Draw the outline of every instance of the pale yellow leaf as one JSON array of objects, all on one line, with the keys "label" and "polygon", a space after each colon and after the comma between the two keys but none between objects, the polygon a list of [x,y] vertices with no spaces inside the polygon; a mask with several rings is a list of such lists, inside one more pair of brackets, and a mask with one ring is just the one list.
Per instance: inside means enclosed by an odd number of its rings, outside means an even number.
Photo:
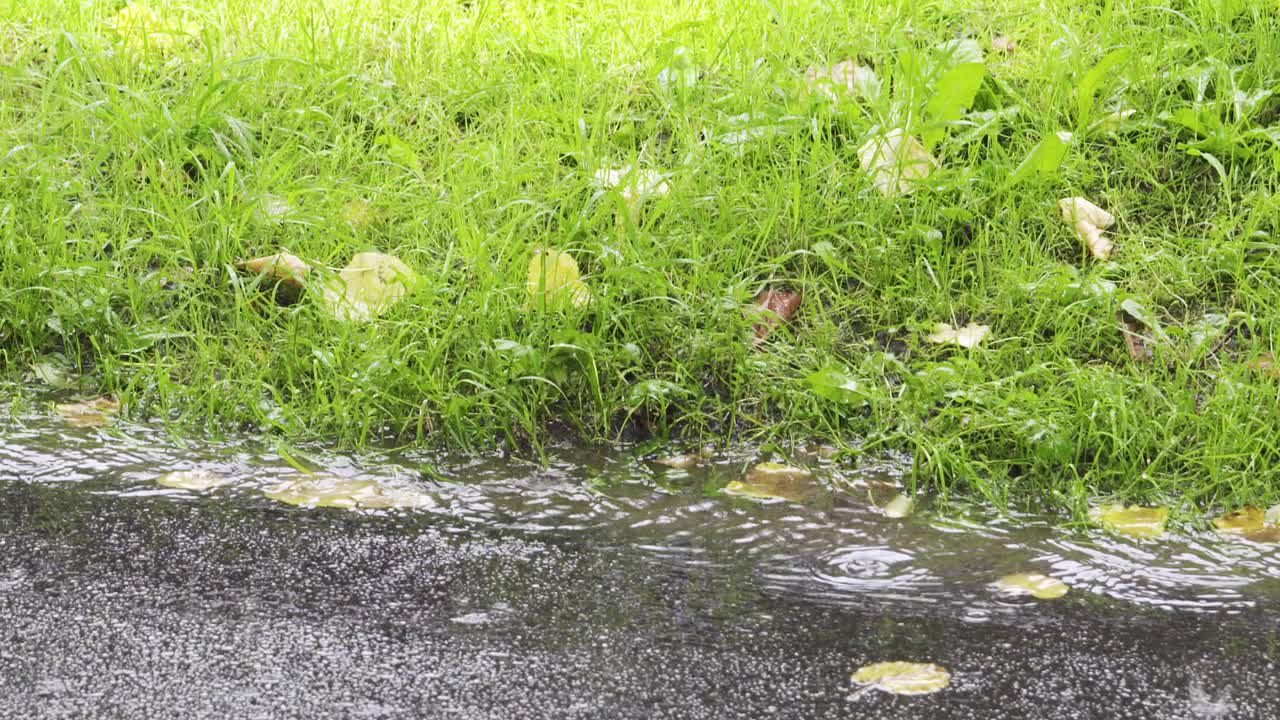
[{"label": "pale yellow leaf", "polygon": [[323,302],[337,319],[346,322],[368,322],[408,296],[412,288],[418,284],[420,278],[410,267],[396,257],[378,252],[364,252],[356,254],[348,265],[335,276],[328,279],[323,287]]},{"label": "pale yellow leaf", "polygon": [[916,138],[908,135],[902,129],[896,129],[885,134],[872,137],[857,151],[861,167],[872,179],[874,185],[886,198],[913,192],[916,182],[928,178],[938,163]]},{"label": "pale yellow leaf", "polygon": [[558,307],[567,302],[575,307],[584,307],[590,303],[592,296],[589,289],[581,279],[579,268],[575,259],[567,253],[545,248],[535,250],[529,265],[527,285],[531,305],[540,308]]},{"label": "pale yellow leaf", "polygon": [[900,662],[876,662],[861,668],[851,676],[852,681],[860,685],[872,687],[894,694],[903,695],[916,695],[932,693],[943,689],[949,686],[951,677],[950,673],[940,665],[928,663]]},{"label": "pale yellow leaf", "polygon": [[967,348],[977,347],[988,334],[990,329],[987,325],[970,324],[961,328],[955,328],[946,323],[939,323],[935,327],[933,332],[926,337],[928,341],[935,344],[952,344]]},{"label": "pale yellow leaf", "polygon": [[1112,242],[1102,234],[1104,230],[1114,224],[1115,220],[1114,216],[1082,197],[1060,199],[1059,206],[1063,219],[1071,224],[1076,234],[1086,246],[1093,257],[1104,260],[1109,258],[1113,248]]}]

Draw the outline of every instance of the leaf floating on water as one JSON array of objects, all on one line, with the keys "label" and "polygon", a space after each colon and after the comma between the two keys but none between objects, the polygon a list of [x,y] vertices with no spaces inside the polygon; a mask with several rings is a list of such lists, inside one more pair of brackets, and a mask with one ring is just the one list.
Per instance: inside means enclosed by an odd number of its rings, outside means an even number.
[{"label": "leaf floating on water", "polygon": [[415,271],[396,257],[378,252],[363,252],[355,255],[347,266],[339,272],[338,276],[329,278],[324,284],[323,301],[333,315],[342,322],[366,322],[372,320],[393,305],[403,300],[418,283],[419,278]]},{"label": "leaf floating on water", "polygon": [[990,329],[988,325],[979,325],[971,323],[963,328],[954,328],[950,325],[945,323],[939,323],[927,338],[929,342],[936,344],[952,344],[967,348],[977,347],[987,335]]},{"label": "leaf floating on water", "polygon": [[432,504],[431,497],[419,491],[391,486],[372,480],[359,480],[329,477],[311,477],[282,483],[263,492],[267,497],[288,504],[306,507],[331,507],[349,509],[386,509],[423,507]]},{"label": "leaf floating on water", "polygon": [[536,249],[532,257],[529,266],[527,288],[530,295],[530,305],[541,309],[561,306],[566,302],[575,307],[584,307],[590,303],[592,298],[590,290],[581,279],[578,265],[575,259],[567,253],[551,249]]},{"label": "leaf floating on water", "polygon": [[1262,529],[1265,523],[1265,514],[1262,509],[1254,507],[1246,507],[1225,514],[1214,519],[1213,524],[1218,533],[1234,535],[1244,535],[1253,531]]},{"label": "leaf floating on water", "polygon": [[1103,235],[1103,231],[1115,223],[1114,216],[1082,197],[1060,199],[1059,206],[1063,218],[1066,222],[1071,223],[1076,234],[1086,246],[1093,257],[1102,260],[1109,259],[1114,244]]},{"label": "leaf floating on water", "polygon": [[1280,506],[1274,506],[1265,511],[1256,507],[1248,506],[1223,515],[1213,520],[1214,527],[1217,532],[1224,535],[1239,536],[1251,541],[1263,543],[1280,542]]},{"label": "leaf floating on water", "polygon": [[304,285],[305,279],[312,270],[312,266],[296,256],[282,252],[277,254],[256,258],[242,262],[237,265],[253,272],[279,281],[300,290]]},{"label": "leaf floating on water", "polygon": [[811,471],[801,468],[773,462],[766,462],[754,466],[741,481],[732,481],[725,486],[725,492],[729,494],[760,499],[780,499],[796,502],[801,502],[812,499],[822,491]]},{"label": "leaf floating on water", "polygon": [[859,162],[864,172],[871,176],[873,183],[883,196],[888,197],[912,193],[918,181],[928,178],[937,165],[936,161],[916,138],[908,135],[902,129],[895,129],[886,134],[873,137],[858,149]]},{"label": "leaf floating on water", "polygon": [[1169,512],[1168,508],[1159,507],[1126,506],[1118,504],[1105,504],[1091,509],[1089,514],[1091,519],[1106,529],[1124,535],[1149,538],[1163,535]]},{"label": "leaf floating on water", "polygon": [[93,399],[75,403],[57,404],[55,408],[58,414],[70,425],[83,428],[100,427],[107,425],[120,408],[120,403],[114,398],[107,395]]},{"label": "leaf floating on water", "polygon": [[70,370],[65,364],[66,363],[50,360],[31,365],[31,372],[34,378],[54,388],[67,388],[75,383]]},{"label": "leaf floating on water", "polygon": [[1046,600],[1060,598],[1068,593],[1069,587],[1066,583],[1058,579],[1041,574],[1033,573],[1010,574],[1000,578],[994,583],[1000,592],[1011,595],[1030,595],[1038,599]]},{"label": "leaf floating on water", "polygon": [[754,309],[761,319],[754,327],[756,345],[760,344],[778,327],[789,320],[798,309],[802,301],[802,293],[785,290],[766,289],[759,294],[756,299],[758,307]]},{"label": "leaf floating on water", "polygon": [[899,695],[917,695],[933,693],[949,686],[951,678],[950,672],[938,664],[906,662],[878,662],[863,667],[851,675],[851,680],[855,683]]},{"label": "leaf floating on water", "polygon": [[910,496],[904,493],[900,493],[891,500],[881,507],[882,512],[889,518],[899,519],[909,517],[914,510],[914,499]]},{"label": "leaf floating on water", "polygon": [[156,478],[155,482],[162,486],[177,489],[197,491],[203,491],[229,484],[234,481],[230,478],[216,473],[203,470],[191,470],[187,471],[178,471],[167,473]]}]

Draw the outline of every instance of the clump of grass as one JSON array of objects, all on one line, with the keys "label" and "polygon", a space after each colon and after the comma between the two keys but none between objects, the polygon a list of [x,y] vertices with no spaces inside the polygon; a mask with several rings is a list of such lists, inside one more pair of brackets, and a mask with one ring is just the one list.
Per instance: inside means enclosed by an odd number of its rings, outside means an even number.
[{"label": "clump of grass", "polygon": [[[940,492],[1082,509],[1089,498],[1263,505],[1278,502],[1277,379],[1247,362],[1272,352],[1280,305],[1278,226],[1280,22],[1276,5],[1225,0],[1167,0],[1168,5],[987,0],[869,3],[620,2],[322,3],[273,0],[247,7],[197,0],[153,9],[192,34],[153,50],[128,48],[109,29],[112,5],[21,2],[0,12],[0,373],[15,379],[54,355],[84,373],[84,385],[123,396],[132,414],[364,443],[386,440],[535,444],[563,430],[590,440],[655,435],[764,441],[810,436],[913,453],[916,482]],[[395,254],[423,277],[405,301],[372,323],[341,323],[310,298],[278,306],[269,284],[236,269],[236,262],[285,249],[317,265],[338,266],[365,249]],[[861,169],[857,150],[870,138],[902,126],[922,137],[940,166],[910,194],[885,198]],[[525,288],[530,255],[541,247],[570,253],[581,267],[593,301],[548,312],[531,311]],[[980,85],[959,116],[939,105],[938,48],[967,39],[986,54]],[[1114,256],[1092,260],[1059,215],[1059,198],[1085,196],[1116,215]],[[850,58],[876,71],[879,93],[832,101],[805,89],[804,71]],[[801,311],[754,348],[748,306],[763,288],[801,291]],[[598,170],[628,166],[659,174],[668,191],[637,204],[596,182]],[[1121,307],[1140,308],[1154,336],[1150,362],[1130,358],[1117,317]],[[929,344],[925,338],[937,323],[990,325],[990,336],[974,349]],[[1016,52],[991,52],[995,35],[1016,38]]]}]

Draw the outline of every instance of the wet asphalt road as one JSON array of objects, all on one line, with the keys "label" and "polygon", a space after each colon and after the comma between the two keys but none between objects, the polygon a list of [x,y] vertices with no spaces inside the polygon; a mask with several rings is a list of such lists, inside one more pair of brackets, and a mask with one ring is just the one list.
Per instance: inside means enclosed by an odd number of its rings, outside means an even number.
[{"label": "wet asphalt road", "polygon": [[[0,479],[0,718],[929,718],[1270,718],[1280,714],[1280,677],[1272,660],[1279,644],[1272,616],[1261,611],[1227,616],[1133,608],[1092,597],[1077,597],[966,621],[951,608],[892,605],[851,596],[826,601],[764,590],[750,563],[687,564],[584,534],[562,536],[491,533],[415,519],[116,495]],[[892,658],[938,662],[953,670],[954,684],[942,693],[914,698],[852,692],[848,674],[863,664]]]}]

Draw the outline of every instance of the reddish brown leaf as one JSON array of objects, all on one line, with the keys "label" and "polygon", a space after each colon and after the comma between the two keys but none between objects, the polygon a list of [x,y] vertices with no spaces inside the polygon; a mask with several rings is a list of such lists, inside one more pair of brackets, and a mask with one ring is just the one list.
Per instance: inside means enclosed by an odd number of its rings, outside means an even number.
[{"label": "reddish brown leaf", "polygon": [[1274,378],[1280,378],[1280,365],[1277,365],[1275,357],[1272,353],[1265,353],[1246,363],[1247,368],[1263,373]]},{"label": "reddish brown leaf", "polygon": [[756,299],[758,304],[757,314],[760,320],[754,326],[757,344],[764,340],[779,326],[790,319],[797,312],[802,300],[802,293],[783,290],[766,289],[759,294]]},{"label": "reddish brown leaf", "polygon": [[1118,314],[1118,318],[1123,326],[1123,335],[1127,348],[1132,359],[1138,362],[1146,362],[1150,360],[1152,355],[1148,342],[1148,337],[1144,334],[1147,330],[1145,324],[1122,309]]}]

